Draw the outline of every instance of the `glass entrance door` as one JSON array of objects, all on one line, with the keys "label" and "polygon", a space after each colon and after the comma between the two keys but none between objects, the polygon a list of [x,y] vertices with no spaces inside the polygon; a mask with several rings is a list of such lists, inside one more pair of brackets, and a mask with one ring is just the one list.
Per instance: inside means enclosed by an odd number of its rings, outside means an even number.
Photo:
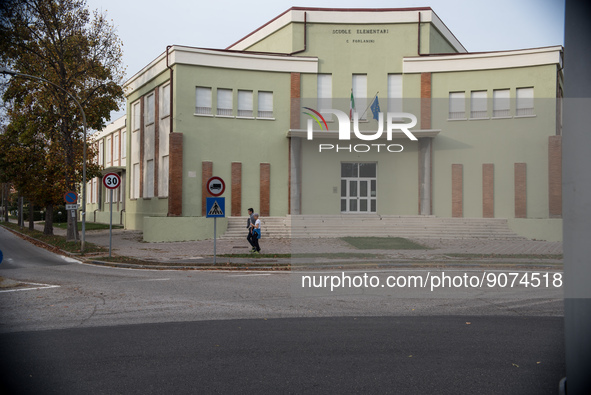
[{"label": "glass entrance door", "polygon": [[376,163],[367,163],[341,162],[341,212],[346,213],[365,213],[376,212],[377,202],[377,180]]}]

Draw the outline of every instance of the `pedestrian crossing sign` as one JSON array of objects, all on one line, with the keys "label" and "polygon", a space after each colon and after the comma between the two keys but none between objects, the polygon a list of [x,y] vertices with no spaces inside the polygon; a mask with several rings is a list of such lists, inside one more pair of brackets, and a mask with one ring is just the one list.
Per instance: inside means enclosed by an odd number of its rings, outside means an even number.
[{"label": "pedestrian crossing sign", "polygon": [[206,197],[206,217],[209,218],[225,217],[225,197]]}]

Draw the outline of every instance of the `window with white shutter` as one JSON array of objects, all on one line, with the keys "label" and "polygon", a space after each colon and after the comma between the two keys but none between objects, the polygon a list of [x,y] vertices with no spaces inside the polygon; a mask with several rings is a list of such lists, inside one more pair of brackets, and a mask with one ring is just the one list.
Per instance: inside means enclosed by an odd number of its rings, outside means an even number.
[{"label": "window with white shutter", "polygon": [[510,117],[510,89],[499,89],[493,91],[493,117]]},{"label": "window with white shutter", "polygon": [[471,91],[471,101],[470,106],[471,104],[470,118],[476,119],[481,118],[487,118],[487,91]]},{"label": "window with white shutter", "polygon": [[449,92],[449,112],[448,119],[465,119],[465,92]]},{"label": "window with white shutter", "polygon": [[204,115],[212,115],[212,95],[211,88],[203,87],[196,87],[196,105],[195,114]]},{"label": "window with white shutter", "polygon": [[273,92],[269,92],[259,91],[258,94],[258,112],[257,116],[260,118],[273,118]]},{"label": "window with white shutter", "polygon": [[230,89],[217,89],[217,115],[228,116],[232,116],[233,109],[232,90]]},{"label": "window with white shutter", "polygon": [[525,88],[516,88],[516,116],[529,116],[534,115],[534,87],[529,87]]},{"label": "window with white shutter", "polygon": [[237,117],[253,117],[253,91],[247,90],[238,90],[238,102]]}]

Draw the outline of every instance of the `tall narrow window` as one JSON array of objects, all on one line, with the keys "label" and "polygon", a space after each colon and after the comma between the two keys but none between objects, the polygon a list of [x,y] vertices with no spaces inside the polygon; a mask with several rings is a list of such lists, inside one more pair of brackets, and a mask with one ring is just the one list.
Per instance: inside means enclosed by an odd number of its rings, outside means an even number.
[{"label": "tall narrow window", "polygon": [[487,118],[487,91],[471,91],[471,105],[470,118]]},{"label": "tall narrow window", "polygon": [[493,117],[510,117],[510,90],[508,89],[493,90]]},{"label": "tall narrow window", "polygon": [[168,197],[169,171],[169,156],[162,156],[161,166],[159,180],[159,186],[158,190],[161,197]]},{"label": "tall narrow window", "polygon": [[228,116],[232,116],[233,109],[232,90],[230,89],[217,89],[217,115]]},{"label": "tall narrow window", "polygon": [[109,135],[106,139],[106,148],[105,146],[106,154],[106,164],[107,166],[111,166],[112,164],[112,154],[111,156],[112,150],[111,146],[112,142],[112,137],[110,136]]},{"label": "tall narrow window", "polygon": [[268,92],[258,91],[258,118],[273,118],[273,92]]},{"label": "tall narrow window", "polygon": [[127,144],[126,135],[127,135],[125,130],[124,129],[121,133],[121,159],[126,158],[126,150]]},{"label": "tall narrow window", "polygon": [[201,87],[196,87],[196,106],[195,113],[203,115],[211,115],[212,111],[212,95],[211,88]]},{"label": "tall narrow window", "polygon": [[366,110],[367,106],[367,74],[353,74],[352,83],[353,97],[352,102],[352,106],[354,105],[353,111],[356,111],[359,115],[359,119],[367,119],[367,114]]},{"label": "tall narrow window", "polygon": [[149,198],[154,196],[154,160],[148,160],[146,163],[146,180],[145,184],[144,197],[148,197]]},{"label": "tall narrow window", "polygon": [[136,102],[132,104],[132,131],[138,130],[140,127],[140,115],[141,117],[140,110],[140,103],[141,102],[137,101]]},{"label": "tall narrow window", "polygon": [[449,92],[449,114],[448,119],[465,119],[465,92]]},{"label": "tall narrow window", "polygon": [[113,161],[116,162],[119,160],[120,154],[119,150],[120,144],[120,138],[121,134],[122,133],[118,132],[114,134],[113,135]]},{"label": "tall narrow window", "polygon": [[102,138],[99,143],[98,161],[98,165],[100,166],[104,166],[104,144]]},{"label": "tall narrow window", "polygon": [[155,109],[154,105],[155,105],[154,101],[155,97],[154,94],[151,94],[146,97],[145,108],[145,125],[148,125],[154,123]]},{"label": "tall narrow window", "polygon": [[[331,109],[333,108],[332,99],[332,74],[318,74],[317,79],[317,105],[318,111],[322,112],[322,110]],[[326,119],[332,120],[332,114],[327,114]]]},{"label": "tall narrow window", "polygon": [[91,203],[96,203],[97,201],[97,190],[98,180],[97,178],[93,178],[92,181],[91,201]]},{"label": "tall narrow window", "polygon": [[402,112],[402,74],[388,74],[388,112]]},{"label": "tall narrow window", "polygon": [[240,117],[253,117],[253,91],[247,90],[238,90],[238,106],[237,115]]},{"label": "tall narrow window", "polygon": [[160,98],[160,105],[159,114],[160,118],[164,118],[170,115],[170,84],[167,84],[161,87]]},{"label": "tall narrow window", "polygon": [[133,182],[132,194],[131,198],[135,198],[135,199],[139,198],[140,175],[139,172],[139,163],[135,163],[133,166],[132,172]]},{"label": "tall narrow window", "polygon": [[521,116],[534,115],[534,90],[532,86],[527,88],[516,88],[516,116]]}]

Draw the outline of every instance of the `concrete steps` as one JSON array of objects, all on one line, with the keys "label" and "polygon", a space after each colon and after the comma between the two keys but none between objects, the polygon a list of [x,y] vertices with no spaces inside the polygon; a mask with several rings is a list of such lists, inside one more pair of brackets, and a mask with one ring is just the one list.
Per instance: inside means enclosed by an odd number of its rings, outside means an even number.
[{"label": "concrete steps", "polygon": [[[440,218],[433,216],[403,216],[355,215],[306,215],[279,217],[269,217],[261,218],[262,224],[263,238],[326,238],[352,236],[368,236],[449,239],[525,239],[510,230],[506,219],[470,218]],[[228,217],[228,229],[222,238],[245,238],[247,234],[246,223],[246,217]]]}]

